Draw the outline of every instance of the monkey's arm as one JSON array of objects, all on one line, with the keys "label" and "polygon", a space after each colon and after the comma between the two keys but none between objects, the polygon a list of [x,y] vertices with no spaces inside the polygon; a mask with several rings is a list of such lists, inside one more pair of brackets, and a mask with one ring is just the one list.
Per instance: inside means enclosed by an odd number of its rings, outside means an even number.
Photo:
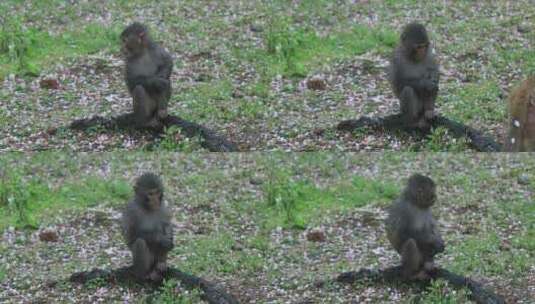
[{"label": "monkey's arm", "polygon": [[169,81],[156,75],[155,76],[139,75],[128,75],[127,78],[127,84],[129,91],[133,91],[136,86],[141,85],[146,91],[150,93],[159,94],[162,92],[168,91],[170,90],[169,85]]},{"label": "monkey's arm", "polygon": [[438,81],[437,83],[433,80],[428,77],[425,77],[425,75],[420,75],[416,76],[412,75],[408,75],[404,73],[401,68],[395,68],[394,71],[395,82],[398,90],[400,93],[404,87],[408,86],[414,89],[417,93],[438,91]]},{"label": "monkey's arm", "polygon": [[157,73],[156,74],[157,77],[162,78],[167,80],[169,79],[172,72],[173,67],[173,63],[172,58],[164,49],[161,49],[160,52],[161,63],[159,64]]},{"label": "monkey's arm", "polygon": [[123,234],[127,244],[129,246],[133,243],[134,243],[137,237],[136,229],[136,225],[135,224],[137,221],[136,215],[134,211],[128,207],[122,218],[121,227],[122,225]]},{"label": "monkey's arm", "polygon": [[[151,247],[160,247],[168,250],[172,249],[173,245],[173,239],[172,228],[169,223],[164,222],[158,225],[156,225],[155,229],[145,229],[141,228],[145,225],[140,225],[136,232],[136,238],[141,238],[145,240]],[[146,225],[149,226],[155,227],[152,225]]]},{"label": "monkey's arm", "polygon": [[442,238],[434,226],[433,228],[411,233],[416,241],[419,247],[424,254],[424,255],[428,257],[432,257],[437,254],[443,252],[445,249],[445,244]]},{"label": "monkey's arm", "polygon": [[163,226],[163,231],[160,242],[160,246],[165,249],[170,250],[174,247],[173,240],[174,239],[173,235],[173,228],[171,224],[166,222]]},{"label": "monkey's arm", "polygon": [[173,63],[172,58],[162,47],[161,50],[161,63],[158,68],[157,75],[160,79],[165,80],[162,87],[160,92],[163,92],[163,98],[158,98],[158,115],[160,118],[164,118],[167,116],[167,112],[168,100],[170,99],[171,91],[170,76],[172,72],[173,67]]}]

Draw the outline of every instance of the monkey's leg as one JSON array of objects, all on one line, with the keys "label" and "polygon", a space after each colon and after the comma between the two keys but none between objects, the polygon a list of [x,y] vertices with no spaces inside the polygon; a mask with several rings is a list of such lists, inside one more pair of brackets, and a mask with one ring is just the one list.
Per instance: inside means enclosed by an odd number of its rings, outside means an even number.
[{"label": "monkey's leg", "polygon": [[418,248],[415,240],[411,238],[406,241],[402,246],[400,252],[403,271],[403,277],[408,280],[421,279],[427,279],[428,277],[423,267],[423,256]]},{"label": "monkey's leg", "polygon": [[163,251],[156,253],[156,261],[155,266],[156,270],[160,272],[161,273],[165,272],[167,269],[167,252]]},{"label": "monkey's leg", "polygon": [[426,120],[430,120],[434,118],[435,116],[435,101],[436,97],[430,96],[426,96],[426,98],[424,102],[423,103],[424,113],[424,117]]},{"label": "monkey's leg", "polygon": [[131,249],[133,256],[133,269],[136,276],[141,279],[145,279],[150,273],[150,271],[154,263],[155,259],[154,255],[151,252],[145,240],[138,238],[132,245]]},{"label": "monkey's leg", "polygon": [[437,268],[437,267],[434,262],[433,259],[427,259],[424,263],[424,268],[425,272],[432,272],[436,270]]},{"label": "monkey's leg", "polygon": [[400,105],[402,115],[405,121],[409,126],[414,127],[414,126],[422,128],[425,127],[425,121],[422,115],[424,109],[423,104],[412,87],[407,86],[403,88],[403,89],[400,95]]},{"label": "monkey's leg", "polygon": [[155,112],[157,108],[157,103],[147,92],[142,85],[137,85],[132,92],[133,100],[133,104],[134,116],[136,120],[136,124],[140,127],[144,127],[148,126],[152,127],[158,125],[155,116]]}]

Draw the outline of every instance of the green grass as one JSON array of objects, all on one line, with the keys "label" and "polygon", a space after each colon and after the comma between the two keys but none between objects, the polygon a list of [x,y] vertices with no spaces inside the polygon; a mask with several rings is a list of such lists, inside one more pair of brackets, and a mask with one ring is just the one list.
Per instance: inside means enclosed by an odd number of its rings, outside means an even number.
[{"label": "green grass", "polygon": [[452,152],[462,152],[468,150],[468,140],[464,138],[458,139],[451,136],[446,128],[441,127],[433,129],[431,134],[428,136],[428,140],[424,142],[425,147],[423,150],[435,152],[447,151]]},{"label": "green grass", "polygon": [[54,62],[58,61],[63,61],[67,58],[96,53],[103,50],[118,50],[118,40],[119,28],[115,27],[109,28],[96,23],[86,24],[74,29],[57,34],[51,34],[45,30],[34,27],[28,27],[24,25],[25,21],[22,17],[15,15],[7,18],[7,19],[0,28],[0,80],[10,73],[25,75],[35,76],[39,74],[41,69]]},{"label": "green grass", "polygon": [[266,202],[262,207],[268,209],[263,211],[265,215],[264,224],[267,229],[272,229],[276,227],[284,227],[305,229],[312,220],[317,218],[327,211],[361,207],[366,205],[384,202],[395,198],[398,192],[398,188],[391,184],[368,180],[360,176],[356,176],[349,182],[326,188],[320,188],[316,186],[309,180],[292,180],[286,171],[280,171],[275,173],[273,180],[267,183],[264,190]]},{"label": "green grass", "polygon": [[147,298],[144,302],[156,303],[167,304],[193,304],[202,302],[201,297],[201,293],[198,289],[192,290],[184,290],[181,288],[177,288],[177,285],[180,286],[180,283],[175,280],[168,280],[164,282],[164,284],[158,291],[156,294],[149,296],[150,302]]},{"label": "green grass", "polygon": [[503,121],[503,119],[506,115],[506,103],[501,101],[499,84],[494,81],[482,81],[484,82],[466,84],[462,87],[458,88],[456,93],[452,96],[445,97],[449,100],[444,101],[444,105],[447,107],[452,107],[451,114],[450,115],[459,121],[471,121],[478,120],[498,123]]},{"label": "green grass", "polygon": [[[203,236],[191,242],[185,243],[176,249],[177,254],[188,256],[180,266],[180,268],[188,272],[195,273],[204,273],[208,272],[223,273],[243,273],[243,275],[252,274],[256,271],[260,270],[264,265],[264,258],[260,255],[247,255],[236,249],[236,241],[230,234],[224,233]],[[257,238],[251,245],[259,246],[260,239]]]},{"label": "green grass", "polygon": [[60,210],[66,210],[81,209],[110,202],[123,201],[130,195],[131,186],[121,181],[108,181],[96,176],[88,176],[76,181],[69,181],[56,188],[50,187],[45,180],[36,177],[24,178],[18,171],[12,171],[0,179],[0,231],[9,226],[34,228],[39,226],[40,221],[55,214]]},{"label": "green grass", "polygon": [[[275,76],[280,75],[291,78],[301,78],[330,65],[335,61],[346,59],[371,51],[386,54],[394,47],[397,40],[397,33],[389,29],[377,29],[355,24],[347,30],[335,32],[325,36],[320,36],[314,28],[297,25],[291,17],[275,17],[269,21],[263,36],[264,48],[243,49],[239,48],[234,48],[234,56],[255,65],[261,76],[259,80],[247,87],[247,91],[257,96],[264,97],[270,96],[270,83]],[[291,93],[294,89],[288,87],[284,89]]]},{"label": "green grass", "polygon": [[535,210],[535,205],[519,196],[518,199],[514,198],[503,201],[492,209],[491,215],[496,225],[503,227],[507,227],[511,225],[511,217],[519,225],[516,229],[512,231],[509,239],[503,239],[494,232],[490,231],[483,234],[478,234],[467,238],[460,244],[452,244],[447,252],[453,256],[452,268],[461,273],[473,272],[498,275],[505,273],[524,273],[528,271],[533,264],[533,257],[531,253],[535,250],[535,220],[533,217]]},{"label": "green grass", "polygon": [[[2,283],[6,277],[6,273],[5,266],[0,266],[0,283]],[[2,252],[2,249],[0,249],[0,252]]]},{"label": "green grass", "polygon": [[411,296],[406,303],[423,303],[446,304],[452,304],[463,303],[468,302],[468,298],[469,292],[467,289],[461,289],[461,290],[450,287],[445,281],[441,280],[437,280],[432,282],[430,286],[423,292],[420,294]]},{"label": "green grass", "polygon": [[452,268],[461,273],[484,273],[488,275],[492,274],[497,275],[509,272],[516,273],[523,273],[528,271],[533,261],[528,252],[519,250],[514,247],[510,250],[503,250],[501,240],[493,232],[487,235],[478,235],[464,240],[462,244],[452,246],[448,249],[448,253],[453,256]]},{"label": "green grass", "polygon": [[190,153],[200,149],[201,145],[201,138],[199,137],[189,138],[181,134],[180,128],[173,126],[164,130],[164,135],[161,139],[157,141],[156,145],[157,149],[165,151],[179,151],[185,153]]},{"label": "green grass", "polygon": [[263,71],[264,77],[271,79],[274,75],[279,75],[303,77],[309,74],[312,70],[327,66],[335,60],[340,60],[363,54],[372,50],[385,53],[392,49],[397,41],[397,34],[389,29],[377,29],[356,25],[346,31],[336,32],[326,36],[321,36],[312,28],[295,26],[290,18],[280,18],[269,21],[268,29],[264,36],[265,49],[243,50],[235,50],[238,56],[257,64],[259,69]]}]

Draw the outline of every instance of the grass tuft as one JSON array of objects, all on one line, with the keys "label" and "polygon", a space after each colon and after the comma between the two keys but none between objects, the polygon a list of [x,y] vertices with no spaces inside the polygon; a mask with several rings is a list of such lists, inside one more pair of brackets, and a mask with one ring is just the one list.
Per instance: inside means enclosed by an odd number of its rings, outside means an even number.
[{"label": "grass tuft", "polygon": [[267,211],[265,224],[267,228],[280,227],[303,229],[307,227],[312,220],[320,217],[323,212],[329,210],[340,210],[361,207],[370,204],[387,201],[394,199],[399,192],[397,187],[393,185],[367,179],[357,175],[349,182],[326,188],[320,188],[316,186],[309,180],[293,180],[286,171],[275,172],[274,178],[270,179],[264,189]]}]

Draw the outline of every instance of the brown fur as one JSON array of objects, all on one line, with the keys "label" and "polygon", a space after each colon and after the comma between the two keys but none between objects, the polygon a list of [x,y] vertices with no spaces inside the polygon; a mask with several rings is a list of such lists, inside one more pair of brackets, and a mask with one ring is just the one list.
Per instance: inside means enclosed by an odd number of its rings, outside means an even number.
[{"label": "brown fur", "polygon": [[[405,27],[401,35],[401,40],[399,45],[394,51],[390,66],[389,78],[394,94],[400,99],[400,108],[404,123],[410,127],[424,129],[429,129],[430,125],[429,121],[435,116],[434,109],[439,87],[439,66],[432,51],[425,27],[417,23],[411,23]],[[420,52],[418,48],[421,47]]]},{"label": "brown fur", "polygon": [[[139,279],[143,280],[147,279],[155,281],[161,280],[162,274],[167,269],[167,254],[173,247],[173,231],[171,223],[171,213],[162,202],[164,189],[160,179],[157,175],[151,173],[147,173],[138,178],[134,187],[135,192],[135,196],[128,204],[123,212],[122,221],[123,235],[127,244],[133,255],[133,268],[136,275]],[[156,191],[155,197],[151,197],[148,193]],[[157,200],[157,203],[151,204],[152,199]]]},{"label": "brown fur", "polygon": [[434,269],[433,258],[437,253],[444,251],[444,243],[436,226],[436,222],[430,210],[436,199],[436,187],[434,182],[428,177],[419,174],[415,174],[410,177],[406,187],[401,196],[393,202],[389,210],[389,214],[385,222],[386,227],[387,237],[394,249],[400,254],[404,276],[406,280],[424,279],[428,276],[428,272]]},{"label": "brown fur", "polygon": [[535,151],[535,76],[531,76],[520,84],[520,85],[512,91],[508,99],[509,109],[509,132],[506,144],[507,151],[512,152],[524,152]]}]

